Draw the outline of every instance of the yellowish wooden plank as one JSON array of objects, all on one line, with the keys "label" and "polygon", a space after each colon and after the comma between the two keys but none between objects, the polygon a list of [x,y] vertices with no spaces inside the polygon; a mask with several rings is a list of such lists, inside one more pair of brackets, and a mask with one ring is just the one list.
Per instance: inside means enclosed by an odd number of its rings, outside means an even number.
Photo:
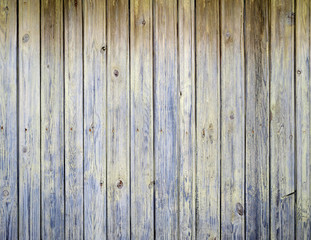
[{"label": "yellowish wooden plank", "polygon": [[179,239],[195,239],[195,154],[195,73],[195,57],[194,14],[194,0],[182,0],[178,2],[178,34],[180,37],[178,38],[179,56],[179,105],[179,146],[178,146],[180,155],[179,156],[179,203]]},{"label": "yellowish wooden plank", "polygon": [[16,0],[0,0],[0,239],[18,239],[17,187],[17,168],[18,162],[17,158],[18,154],[17,123],[17,106],[16,102],[17,96],[17,54],[16,50],[17,42],[17,16],[16,12],[17,4]]},{"label": "yellowish wooden plank", "polygon": [[310,190],[311,179],[310,140],[311,133],[310,126],[310,120],[311,122],[310,113],[311,108],[310,91],[311,71],[310,66],[311,48],[310,44],[311,28],[311,4],[310,0],[297,0],[296,3],[296,105],[296,134],[297,138],[296,142],[297,160],[297,185],[296,226],[296,239],[311,239],[311,214],[310,210],[311,202],[311,188]]},{"label": "yellowish wooden plank", "polygon": [[153,239],[154,235],[154,209],[153,205],[154,197],[153,155],[153,78],[152,49],[152,0],[131,0],[130,4],[131,16],[131,35],[130,33],[131,43],[130,49],[131,55],[131,235],[132,239]]},{"label": "yellowish wooden plank", "polygon": [[221,237],[225,239],[233,238],[238,239],[244,239],[244,202],[245,146],[245,139],[244,135],[245,127],[245,111],[244,94],[245,90],[244,75],[244,37],[243,30],[244,0],[230,0],[232,1],[222,0],[221,3]]},{"label": "yellowish wooden plank", "polygon": [[155,177],[155,190],[156,194],[155,203],[155,218],[156,228],[155,230],[156,238],[163,239],[178,239],[178,162],[178,116],[178,71],[177,47],[178,43],[177,36],[177,0],[169,1],[156,0],[154,3],[154,123]]},{"label": "yellowish wooden plank", "polygon": [[106,2],[99,0],[84,0],[84,86],[84,239],[106,239],[106,66],[107,62],[106,45]]},{"label": "yellowish wooden plank", "polygon": [[246,89],[246,167],[246,184],[245,190],[246,192],[246,205],[245,209],[246,217],[246,239],[269,239],[269,0],[263,0],[261,1],[245,1],[245,59]]},{"label": "yellowish wooden plank", "polygon": [[130,110],[129,95],[129,8],[129,1],[125,0],[114,0],[112,1],[107,1],[108,14],[107,17],[108,60],[107,75],[107,170],[108,174],[107,179],[107,190],[108,192],[107,199],[108,239],[130,239],[130,233],[130,155],[129,114]]},{"label": "yellowish wooden plank", "polygon": [[294,10],[294,0],[276,0],[271,2],[271,71],[270,94],[270,120],[271,178],[271,192],[270,196],[271,200],[271,239],[294,239],[295,231],[295,206],[295,157],[294,144],[295,140],[294,97],[294,31],[295,27]]},{"label": "yellowish wooden plank", "polygon": [[19,74],[19,91],[18,95],[19,99],[19,239],[40,239],[40,0],[19,0],[19,37],[18,41],[19,47]]},{"label": "yellowish wooden plank", "polygon": [[197,173],[196,180],[197,198],[196,234],[197,239],[220,238],[220,142],[220,81],[219,64],[220,58],[219,37],[219,1],[197,0],[196,5],[196,106],[197,164],[196,169]]},{"label": "yellowish wooden plank", "polygon": [[68,239],[83,239],[83,78],[82,21],[82,0],[66,0],[64,6],[65,48],[65,179],[65,238]]},{"label": "yellowish wooden plank", "polygon": [[64,239],[64,169],[64,123],[63,104],[64,100],[63,95],[64,90],[63,67],[63,0],[48,0],[41,2],[41,155],[42,165],[41,172],[42,196],[41,200],[42,206],[42,231],[41,235],[43,239]]}]

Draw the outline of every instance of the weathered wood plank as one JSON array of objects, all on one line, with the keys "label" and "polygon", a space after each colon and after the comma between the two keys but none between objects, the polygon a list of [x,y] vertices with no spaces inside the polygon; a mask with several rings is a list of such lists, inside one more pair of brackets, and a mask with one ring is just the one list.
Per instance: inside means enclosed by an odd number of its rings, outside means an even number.
[{"label": "weathered wood plank", "polygon": [[243,23],[244,7],[243,0],[230,0],[232,1],[222,0],[221,3],[221,237],[225,239],[233,238],[236,239],[244,239],[244,203],[245,145],[245,139],[244,135],[245,127],[245,104],[244,100],[245,96],[244,69],[244,52]]},{"label": "weathered wood plank", "polygon": [[296,239],[311,239],[311,191],[310,187],[311,181],[311,171],[310,146],[311,140],[310,119],[311,102],[310,98],[311,92],[310,86],[311,76],[310,62],[311,52],[311,4],[310,0],[297,0],[296,4],[296,80],[296,134],[297,138],[296,142],[297,160],[297,187],[296,224]]},{"label": "weathered wood plank", "polygon": [[295,229],[294,205],[295,203],[295,164],[294,143],[295,141],[294,100],[294,25],[295,25],[293,0],[276,0],[271,2],[271,71],[270,94],[270,135],[271,187],[270,191],[271,205],[271,239],[294,239]]},{"label": "weathered wood plank", "polygon": [[107,62],[106,47],[106,2],[99,0],[84,0],[84,93],[84,229],[84,239],[106,239],[106,66]]},{"label": "weathered wood plank", "polygon": [[42,189],[41,193],[42,213],[42,230],[41,235],[42,239],[64,239],[64,145],[64,121],[63,104],[64,100],[63,95],[64,90],[63,67],[63,0],[48,0],[41,2],[41,115],[41,167],[41,178]]},{"label": "weathered wood plank", "polygon": [[65,192],[65,239],[83,239],[83,78],[82,21],[82,0],[66,0],[64,5],[65,45],[65,111]]},{"label": "weathered wood plank", "polygon": [[19,99],[19,239],[40,239],[40,0],[19,0],[19,37],[18,41],[19,47],[19,74],[19,91],[18,95]]},{"label": "weathered wood plank", "polygon": [[108,193],[107,197],[108,239],[130,239],[130,153],[129,116],[130,109],[129,96],[129,26],[129,1],[125,0],[119,0],[117,1],[107,1],[108,14],[107,17],[107,27],[108,31],[107,35],[108,43],[107,92],[107,159],[108,185],[107,189]]},{"label": "weathered wood plank", "polygon": [[220,239],[220,142],[220,81],[219,64],[220,58],[219,37],[219,1],[197,0],[196,5],[196,95],[196,111],[197,159],[197,164],[196,169],[197,173],[196,180],[197,202],[196,230],[198,239],[216,238]]},{"label": "weathered wood plank", "polygon": [[261,1],[245,1],[245,54],[246,100],[246,167],[245,173],[246,185],[246,204],[245,208],[246,218],[246,239],[269,239],[269,0],[263,0]]},{"label": "weathered wood plank", "polygon": [[195,156],[195,75],[195,42],[194,29],[195,25],[194,18],[194,0],[182,0],[178,2],[178,26],[179,72],[179,120],[179,141],[178,139],[179,157],[179,221],[178,225],[179,231],[178,239],[195,239]]},{"label": "weathered wood plank", "polygon": [[130,48],[131,54],[131,228],[131,235],[132,239],[154,239],[154,190],[153,157],[153,86],[152,41],[152,0],[131,0],[130,4],[131,14],[131,44]]},{"label": "weathered wood plank", "polygon": [[156,238],[163,239],[178,239],[178,155],[177,151],[178,121],[178,76],[177,72],[178,66],[177,57],[177,0],[169,1],[156,0],[154,3],[154,94],[154,124],[155,176],[156,180],[155,185],[156,198],[155,203]]},{"label": "weathered wood plank", "polygon": [[17,133],[17,85],[17,54],[16,50],[17,40],[17,13],[16,15],[17,4],[16,0],[0,0],[0,197],[0,239],[18,239],[17,196],[17,155],[18,157],[17,148],[18,144]]}]

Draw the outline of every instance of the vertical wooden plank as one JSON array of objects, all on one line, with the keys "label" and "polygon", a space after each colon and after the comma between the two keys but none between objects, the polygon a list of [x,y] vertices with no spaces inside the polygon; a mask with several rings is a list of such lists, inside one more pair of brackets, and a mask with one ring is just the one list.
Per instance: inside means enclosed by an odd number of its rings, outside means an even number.
[{"label": "vertical wooden plank", "polygon": [[180,153],[179,158],[179,215],[179,239],[195,239],[195,233],[195,174],[195,102],[195,51],[194,20],[194,0],[182,0],[178,2],[178,25],[179,73],[179,128],[179,144],[178,148]]},{"label": "vertical wooden plank", "polygon": [[246,214],[246,239],[269,239],[269,0],[263,0],[261,1],[245,1],[245,61],[246,83],[246,164],[246,200],[245,212]]},{"label": "vertical wooden plank", "polygon": [[130,237],[130,162],[129,156],[130,151],[129,147],[130,139],[129,130],[130,126],[129,119],[129,112],[130,108],[129,97],[129,28],[129,1],[125,0],[116,0],[112,1],[107,1],[108,12],[107,19],[107,24],[108,31],[107,35],[109,46],[108,45],[107,90],[107,149],[108,197],[107,201],[108,207],[107,213],[108,219],[108,239],[129,239]]},{"label": "vertical wooden plank", "polygon": [[64,134],[63,93],[64,89],[63,82],[63,12],[63,4],[62,0],[49,0],[41,2],[41,80],[41,140],[41,156],[42,162],[41,175],[42,191],[41,195],[42,207],[42,230],[41,237],[44,239],[64,239]]},{"label": "vertical wooden plank", "polygon": [[152,0],[131,0],[131,24],[130,28],[131,32],[131,88],[131,228],[131,235],[132,239],[153,239],[154,235],[154,209],[153,205],[154,195],[153,156],[153,77],[152,50]]},{"label": "vertical wooden plank", "polygon": [[294,144],[295,140],[294,111],[294,25],[295,25],[293,0],[277,0],[271,2],[271,72],[270,95],[270,119],[271,179],[271,239],[294,239],[295,231],[295,219],[294,214],[295,194],[295,163]]},{"label": "vertical wooden plank", "polygon": [[106,239],[106,62],[106,2],[99,0],[85,0],[84,3],[84,92],[84,229],[84,239]]},{"label": "vertical wooden plank", "polygon": [[154,3],[154,94],[154,127],[155,173],[156,182],[155,183],[156,199],[155,204],[156,238],[163,239],[178,239],[178,158],[177,154],[178,108],[178,99],[177,70],[178,66],[177,59],[177,0],[169,1],[156,0]]},{"label": "vertical wooden plank", "polygon": [[0,197],[0,239],[17,239],[18,224],[17,213],[17,105],[16,101],[17,97],[17,77],[16,73],[17,59],[16,45],[17,31],[17,4],[16,0],[0,0]]},{"label": "vertical wooden plank", "polygon": [[219,37],[219,1],[197,0],[196,5],[196,108],[197,162],[197,174],[196,178],[197,200],[197,205],[196,230],[198,239],[216,238],[220,239],[220,142],[220,81],[219,64],[220,58]]},{"label": "vertical wooden plank", "polygon": [[311,26],[311,2],[308,0],[296,0],[296,105],[296,134],[297,138],[296,142],[297,160],[297,187],[296,224],[296,232],[297,234],[296,239],[311,239],[311,225],[310,210],[311,204],[310,173],[311,162],[310,159],[310,120],[310,112],[311,108],[310,103],[310,96],[311,92],[310,85],[311,78],[310,67],[310,60],[311,48],[310,44]]},{"label": "vertical wooden plank", "polygon": [[225,239],[231,238],[238,239],[244,239],[244,187],[245,139],[244,134],[245,128],[244,77],[244,50],[243,25],[244,5],[242,0],[222,0],[221,3],[221,105],[221,199],[221,236]]},{"label": "vertical wooden plank", "polygon": [[19,0],[19,74],[18,72],[19,80],[19,239],[40,239],[40,0]]},{"label": "vertical wooden plank", "polygon": [[65,43],[65,196],[65,239],[83,239],[83,77],[82,22],[82,4],[81,0],[66,0],[64,5]]}]

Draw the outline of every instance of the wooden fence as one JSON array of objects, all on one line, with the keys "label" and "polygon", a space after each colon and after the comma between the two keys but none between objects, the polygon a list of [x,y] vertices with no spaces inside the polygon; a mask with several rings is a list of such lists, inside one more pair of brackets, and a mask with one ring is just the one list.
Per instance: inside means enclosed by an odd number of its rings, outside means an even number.
[{"label": "wooden fence", "polygon": [[311,139],[311,85],[310,56],[311,0],[40,0],[0,0],[0,239],[227,239],[311,239],[311,161],[310,157]]}]

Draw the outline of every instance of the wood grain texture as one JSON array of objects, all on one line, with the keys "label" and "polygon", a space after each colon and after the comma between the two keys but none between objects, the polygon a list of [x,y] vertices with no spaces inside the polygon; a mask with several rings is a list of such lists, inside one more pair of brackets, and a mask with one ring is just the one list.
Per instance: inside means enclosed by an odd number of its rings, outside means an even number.
[{"label": "wood grain texture", "polygon": [[269,1],[263,0],[261,1],[245,1],[245,62],[246,84],[246,165],[245,175],[246,185],[245,189],[246,193],[246,207],[245,211],[246,215],[246,239],[269,239]]},{"label": "wood grain texture", "polygon": [[84,0],[84,56],[84,239],[106,239],[106,103],[106,66],[107,62],[106,45],[106,8],[105,1],[95,0]]},{"label": "wood grain texture", "polygon": [[182,0],[178,2],[178,31],[179,67],[179,114],[178,118],[179,124],[179,140],[178,144],[179,160],[179,215],[179,239],[195,239],[195,166],[195,40],[194,31],[195,26],[194,17],[195,13],[194,8],[194,0]]},{"label": "wood grain texture", "polygon": [[19,90],[18,94],[19,102],[19,192],[19,239],[40,239],[40,230],[41,226],[40,213],[40,169],[41,165],[40,160],[40,0],[19,0],[19,15],[18,19],[19,37],[18,41],[19,49],[19,64],[18,62]]},{"label": "wood grain texture", "polygon": [[44,239],[64,239],[65,230],[64,217],[65,219],[64,206],[64,117],[63,108],[64,98],[63,94],[64,90],[63,65],[63,0],[48,0],[41,2],[41,162],[41,180],[42,188],[41,195],[42,217],[42,230],[41,237]]},{"label": "wood grain texture", "polygon": [[16,49],[17,43],[17,4],[16,0],[0,0],[0,239],[17,239],[18,234],[17,189],[17,158],[18,154],[17,123],[17,55]]},{"label": "wood grain texture", "polygon": [[244,134],[245,124],[245,100],[244,63],[244,57],[243,18],[244,10],[243,1],[230,1],[222,0],[221,3],[221,237],[224,239],[244,239],[244,213],[244,185],[245,163],[245,138]]},{"label": "wood grain texture", "polygon": [[131,235],[132,239],[154,239],[154,199],[153,136],[153,75],[152,42],[152,0],[131,0],[130,4],[131,16],[130,15],[131,23],[130,32],[131,43],[130,47],[131,57],[130,61],[131,63]]},{"label": "wood grain texture", "polygon": [[310,91],[311,71],[310,67],[311,47],[311,2],[308,0],[297,0],[296,3],[296,70],[296,128],[297,170],[297,183],[296,224],[296,239],[311,239],[311,208],[311,190],[310,188],[311,180],[310,176],[311,172],[310,147],[311,139],[310,120],[311,122],[310,113],[311,108]]},{"label": "wood grain texture", "polygon": [[108,234],[109,239],[130,239],[130,133],[130,112],[129,93],[130,93],[129,72],[129,1],[123,0],[114,0],[112,1],[107,1],[108,12],[107,19],[107,26],[108,30],[107,37],[109,45],[108,44],[107,91],[107,165],[108,178],[107,182],[108,188],[107,204]]},{"label": "wood grain texture", "polygon": [[294,239],[295,231],[295,193],[295,155],[294,144],[295,140],[294,101],[294,30],[295,23],[294,14],[294,1],[290,0],[282,1],[281,0],[271,1],[271,64],[270,101],[270,141],[271,187],[270,191],[271,205],[271,239]]},{"label": "wood grain texture", "polygon": [[66,0],[64,6],[65,58],[65,179],[65,230],[65,239],[83,239],[83,153],[83,59],[82,14],[82,0]]},{"label": "wood grain texture", "polygon": [[220,76],[219,67],[220,55],[219,10],[219,1],[197,0],[196,5],[196,121],[197,155],[196,178],[196,189],[197,193],[196,200],[196,230],[198,239],[208,239],[220,238]]},{"label": "wood grain texture", "polygon": [[178,239],[178,233],[178,162],[177,146],[178,114],[178,94],[177,83],[178,77],[177,72],[178,64],[177,60],[178,55],[177,48],[178,41],[177,36],[177,1],[166,1],[156,0],[154,3],[154,94],[154,129],[155,171],[155,183],[156,199],[155,204],[156,238],[163,239]]}]

